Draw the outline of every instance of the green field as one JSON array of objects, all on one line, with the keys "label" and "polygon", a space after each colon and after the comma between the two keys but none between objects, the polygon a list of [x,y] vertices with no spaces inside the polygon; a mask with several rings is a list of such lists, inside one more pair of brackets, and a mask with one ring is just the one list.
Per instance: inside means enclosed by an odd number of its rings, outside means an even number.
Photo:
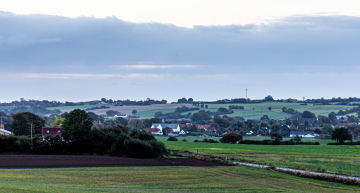
[{"label": "green field", "polygon": [[[205,138],[210,139],[212,139],[218,141],[222,137],[208,137],[190,136],[178,136],[180,137],[176,137],[179,141],[183,141],[181,140],[185,139],[189,142],[192,142],[196,140],[201,141]],[[259,140],[272,139],[269,137],[252,137],[246,136],[242,139],[247,140]],[[169,136],[155,136],[156,139],[160,141],[167,141],[168,137]],[[302,141],[309,141],[312,139],[310,138],[303,138]],[[284,142],[285,141],[292,139],[293,138],[283,138]]]},{"label": "green field", "polygon": [[262,169],[240,166],[226,167],[214,167],[210,168],[202,167],[182,167],[134,167],[92,168],[39,169],[0,169],[0,184],[1,192],[241,192],[346,192],[354,192],[360,189],[358,187],[298,177]]},{"label": "green field", "polygon": [[204,143],[184,142],[180,141],[176,142],[164,141],[168,149],[181,150],[185,150],[202,153],[211,154],[224,155],[248,161],[254,161],[283,167],[308,169],[313,170],[324,170],[336,173],[346,173],[351,175],[360,176],[360,146],[333,146],[325,145],[330,141],[319,141],[322,145],[282,145],[278,146],[274,145],[258,145],[238,144]]},{"label": "green field", "polygon": [[59,109],[61,111],[69,111],[75,109],[84,109],[97,107],[106,106],[111,106],[109,105],[90,105],[86,104],[88,105],[71,106],[64,106],[56,107],[52,107],[46,108],[50,110]]},{"label": "green field", "polygon": [[[268,107],[272,107],[272,111],[280,111],[281,113],[283,107],[292,108],[300,112],[302,112],[306,110],[310,111],[316,114],[316,116],[319,115],[327,115],[332,112],[336,113],[340,110],[344,110],[353,108],[353,106],[337,105],[315,105],[311,104],[305,105],[300,105],[300,103],[275,102],[267,102],[263,103],[245,103],[231,104],[227,103],[221,104],[206,104],[211,108],[217,108],[215,109],[222,107],[229,108],[229,105],[233,105],[244,106],[245,110],[253,110],[258,111],[269,112]],[[271,118],[273,117],[268,116]]]}]

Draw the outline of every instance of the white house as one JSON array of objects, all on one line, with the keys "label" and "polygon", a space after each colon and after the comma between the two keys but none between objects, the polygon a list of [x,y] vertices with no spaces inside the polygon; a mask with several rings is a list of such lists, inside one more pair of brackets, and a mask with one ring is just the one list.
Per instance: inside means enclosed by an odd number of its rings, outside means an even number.
[{"label": "white house", "polygon": [[320,135],[318,134],[313,131],[290,131],[290,137],[296,137],[297,134],[300,137],[308,138],[312,138]]},{"label": "white house", "polygon": [[175,132],[180,132],[180,128],[179,124],[166,124],[163,118],[162,123],[153,123],[151,127],[152,128],[157,128],[161,130],[167,127],[172,129],[174,133]]},{"label": "white house", "polygon": [[144,130],[147,132],[149,132],[150,130],[151,134],[156,135],[163,135],[163,133],[161,129],[155,128],[145,128]]}]

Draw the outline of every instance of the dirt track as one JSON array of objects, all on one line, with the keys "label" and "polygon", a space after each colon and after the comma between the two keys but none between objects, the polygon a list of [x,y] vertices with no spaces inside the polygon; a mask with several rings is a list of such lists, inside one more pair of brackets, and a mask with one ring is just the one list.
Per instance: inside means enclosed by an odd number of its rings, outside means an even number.
[{"label": "dirt track", "polygon": [[196,166],[205,167],[224,166],[226,165],[194,159],[184,158],[151,159],[144,159],[124,158],[120,157],[100,156],[92,156],[70,155],[0,155],[0,168],[8,168],[6,169],[15,168],[58,168],[81,167],[123,167],[146,166]]}]

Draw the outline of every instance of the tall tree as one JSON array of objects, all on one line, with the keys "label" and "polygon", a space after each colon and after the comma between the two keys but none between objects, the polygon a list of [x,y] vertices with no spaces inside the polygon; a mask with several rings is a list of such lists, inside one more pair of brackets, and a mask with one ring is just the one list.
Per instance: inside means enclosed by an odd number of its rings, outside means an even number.
[{"label": "tall tree", "polygon": [[84,125],[80,127],[87,127],[90,125],[91,128],[92,124],[92,119],[88,117],[90,116],[84,110],[76,109],[65,115],[65,118],[62,124],[63,129],[62,130],[62,136],[65,140],[69,140],[72,135],[74,131],[74,127],[80,124],[82,124]]},{"label": "tall tree", "polygon": [[128,123],[128,127],[133,130],[138,130],[145,129],[145,126],[143,122],[139,119],[131,119]]},{"label": "tall tree", "polygon": [[344,127],[339,127],[341,128],[335,128],[332,132],[331,136],[332,140],[338,141],[341,144],[343,144],[345,140],[350,140],[350,141],[352,140],[352,136],[348,130],[348,129]]},{"label": "tall tree", "polygon": [[54,122],[53,122],[51,126],[54,127],[61,127],[62,126],[62,122],[65,120],[61,117],[57,117]]},{"label": "tall tree", "polygon": [[42,126],[43,128],[45,125],[45,120],[41,117],[29,112],[20,112],[22,113],[17,113],[12,116],[13,120],[13,121],[10,126],[12,128],[12,132],[16,135],[18,136],[23,135],[30,135],[31,133],[31,126],[32,124],[33,134],[41,134],[42,130]]}]

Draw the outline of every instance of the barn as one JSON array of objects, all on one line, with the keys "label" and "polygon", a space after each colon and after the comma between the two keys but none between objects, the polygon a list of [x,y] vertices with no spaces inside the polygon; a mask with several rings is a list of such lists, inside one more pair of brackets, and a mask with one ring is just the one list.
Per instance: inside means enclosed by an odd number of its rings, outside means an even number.
[{"label": "barn", "polygon": [[43,127],[42,130],[42,136],[46,136],[48,135],[53,136],[60,135],[61,137],[61,132],[62,128],[60,127]]}]

